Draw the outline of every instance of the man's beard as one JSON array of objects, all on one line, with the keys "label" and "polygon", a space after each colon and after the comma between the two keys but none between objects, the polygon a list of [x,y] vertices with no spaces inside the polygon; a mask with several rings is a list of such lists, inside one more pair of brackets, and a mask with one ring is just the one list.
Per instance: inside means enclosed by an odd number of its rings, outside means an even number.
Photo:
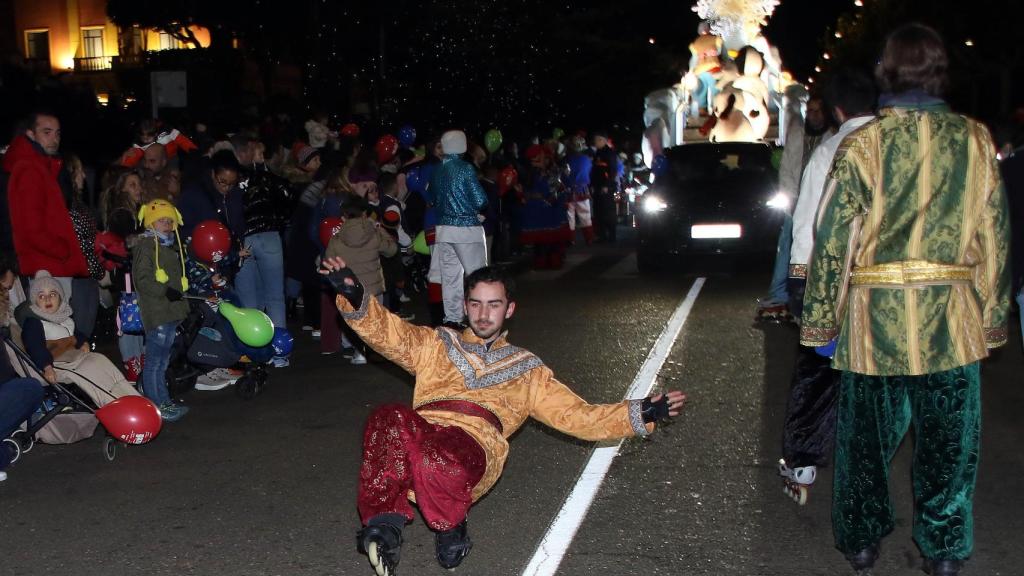
[{"label": "man's beard", "polygon": [[480,327],[476,324],[470,322],[470,328],[477,337],[481,339],[486,340],[498,333],[502,326],[498,324],[491,322],[486,325],[486,327]]}]

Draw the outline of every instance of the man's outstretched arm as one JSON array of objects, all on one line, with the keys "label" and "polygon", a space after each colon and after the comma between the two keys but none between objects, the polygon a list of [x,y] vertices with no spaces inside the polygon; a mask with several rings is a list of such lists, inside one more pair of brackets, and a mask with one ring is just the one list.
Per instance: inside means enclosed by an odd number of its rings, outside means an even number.
[{"label": "man's outstretched arm", "polygon": [[531,386],[531,404],[530,415],[545,424],[570,435],[586,440],[608,440],[634,436],[645,436],[653,431],[658,421],[680,415],[687,396],[678,390],[641,399],[627,400],[612,404],[590,404],[581,398],[554,377],[550,369],[542,367],[533,372]]},{"label": "man's outstretched arm", "polygon": [[373,349],[414,375],[424,346],[434,335],[434,330],[428,327],[416,326],[404,321],[384,308],[372,295],[367,294],[356,276],[340,257],[325,258],[321,266],[320,272],[331,284],[338,293],[336,304],[347,324]]}]

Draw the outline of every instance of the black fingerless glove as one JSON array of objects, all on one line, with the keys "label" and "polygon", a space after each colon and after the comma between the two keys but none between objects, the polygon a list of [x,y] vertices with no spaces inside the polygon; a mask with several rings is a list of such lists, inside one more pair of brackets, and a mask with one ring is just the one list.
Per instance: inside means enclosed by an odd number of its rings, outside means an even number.
[{"label": "black fingerless glove", "polygon": [[165,296],[168,300],[172,302],[176,302],[182,300],[183,296],[182,292],[180,292],[169,287],[165,291]]},{"label": "black fingerless glove", "polygon": [[[336,292],[344,296],[354,308],[359,308],[362,303],[364,289],[353,271],[350,268],[347,267],[331,272],[326,277]],[[351,284],[345,281],[351,279]]]},{"label": "black fingerless glove", "polygon": [[660,420],[669,418],[669,405],[667,397],[663,395],[660,400],[655,402],[648,398],[644,399],[641,406],[641,412],[644,423],[654,423]]}]

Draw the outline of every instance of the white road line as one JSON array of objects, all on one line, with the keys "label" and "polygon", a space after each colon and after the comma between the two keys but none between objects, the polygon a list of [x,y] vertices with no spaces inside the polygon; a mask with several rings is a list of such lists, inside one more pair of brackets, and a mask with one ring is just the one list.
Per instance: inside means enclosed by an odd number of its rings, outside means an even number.
[{"label": "white road line", "polygon": [[[523,572],[522,576],[551,576],[555,574],[603,481],[623,442],[619,441],[613,446],[598,447],[594,450],[577,483],[553,521],[528,565]],[[685,298],[677,308],[649,354],[624,398],[642,398],[647,396],[653,387],[657,376],[683,327],[705,282],[705,277],[696,279]]]}]

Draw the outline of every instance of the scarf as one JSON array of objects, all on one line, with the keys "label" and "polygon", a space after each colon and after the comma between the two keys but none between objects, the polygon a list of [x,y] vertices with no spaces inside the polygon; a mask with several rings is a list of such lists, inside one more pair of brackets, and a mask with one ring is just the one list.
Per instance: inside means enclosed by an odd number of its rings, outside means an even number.
[{"label": "scarf", "polygon": [[[74,321],[70,319],[72,311],[67,299],[62,297],[60,306],[54,314],[46,312],[35,304],[34,299],[30,304],[31,311],[41,319],[47,322],[63,326],[66,322],[70,322],[70,334],[66,334],[60,337],[65,337],[73,334]],[[49,336],[49,330],[47,327],[47,336]]]}]

